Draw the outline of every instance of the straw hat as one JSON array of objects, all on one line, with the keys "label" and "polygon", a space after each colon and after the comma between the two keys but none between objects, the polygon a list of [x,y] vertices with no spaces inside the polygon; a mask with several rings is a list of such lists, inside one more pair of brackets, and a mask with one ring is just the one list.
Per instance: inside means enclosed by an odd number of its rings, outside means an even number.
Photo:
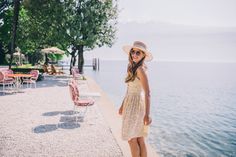
[{"label": "straw hat", "polygon": [[129,54],[131,49],[134,48],[138,49],[145,53],[146,57],[145,56],[145,61],[151,61],[153,58],[152,54],[148,51],[146,46],[143,42],[139,41],[136,41],[132,44],[134,45],[127,45],[123,46],[123,50],[128,54]]}]

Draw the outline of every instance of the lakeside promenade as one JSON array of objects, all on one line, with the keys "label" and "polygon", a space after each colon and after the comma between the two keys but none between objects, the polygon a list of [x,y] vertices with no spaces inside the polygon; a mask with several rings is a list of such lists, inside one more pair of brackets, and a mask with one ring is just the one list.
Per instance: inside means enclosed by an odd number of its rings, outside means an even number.
[{"label": "lakeside promenade", "polygon": [[[86,76],[87,80],[79,80],[79,86],[80,92],[97,92],[101,93],[101,97],[97,99],[95,105],[89,107],[87,112],[84,118],[78,117],[78,123],[75,122],[75,114],[73,114],[73,105],[69,93],[68,82],[71,76],[67,75],[56,76],[46,76],[45,80],[37,82],[37,88],[25,88],[19,93],[0,95],[0,113],[1,117],[0,122],[0,156],[4,157],[23,156],[75,157],[130,157],[129,147],[127,142],[121,140],[120,134],[121,118],[117,113],[116,109],[106,94],[101,89],[94,80]],[[157,155],[148,144],[149,157],[156,157]]]}]

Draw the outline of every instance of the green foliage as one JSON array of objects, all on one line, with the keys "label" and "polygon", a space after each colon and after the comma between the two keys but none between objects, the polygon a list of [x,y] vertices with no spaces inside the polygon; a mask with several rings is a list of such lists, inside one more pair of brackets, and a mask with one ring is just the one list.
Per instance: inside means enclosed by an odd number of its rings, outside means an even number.
[{"label": "green foliage", "polygon": [[104,2],[97,0],[82,0],[78,1],[70,1],[64,2],[65,7],[69,10],[66,13],[68,18],[66,23],[67,29],[68,40],[70,40],[71,45],[83,45],[87,49],[92,49],[96,47],[96,46],[100,47],[104,45],[112,46],[115,37],[116,27],[115,29],[117,14],[117,5],[113,5],[113,0],[105,0]]},{"label": "green foliage", "polygon": [[37,63],[43,63],[44,59],[44,54],[41,53],[40,50],[37,50],[33,53],[28,54],[28,56],[29,62],[33,64],[33,65]]},{"label": "green foliage", "polygon": [[76,50],[71,52],[71,61],[70,70],[74,65],[76,56],[75,53],[76,51],[79,56],[78,63],[78,67],[81,72],[83,72],[83,67],[84,61],[83,54],[84,50],[89,50],[106,45],[110,46],[114,43],[116,28],[117,20],[116,22],[117,16],[117,6],[115,3],[118,1],[108,0],[79,0],[75,1],[71,0],[72,1],[62,1],[67,9],[66,13],[68,18],[66,23],[67,29],[66,34],[68,39],[66,40],[70,41],[70,46]]},{"label": "green foliage", "polygon": [[[65,16],[62,14],[63,10],[62,5],[55,0],[51,1],[43,0],[25,0],[22,5],[20,13],[19,28],[19,37],[17,43],[23,52],[29,56],[30,62],[34,63],[41,62],[45,59],[43,54],[39,55],[41,49],[48,47],[55,46],[66,51],[68,43],[63,36],[64,28],[60,27],[61,20],[63,20],[62,16]],[[52,60],[56,60],[62,58],[54,55],[48,55]]]},{"label": "green foliage", "polygon": [[[60,27],[61,20],[63,20],[62,15],[63,9],[61,5],[58,1],[37,0],[37,1],[32,0],[28,0],[24,2],[22,7],[24,11],[21,12],[20,27],[21,40],[18,40],[24,42],[22,43],[19,42],[20,45],[26,47],[22,49],[24,49],[33,50],[29,53],[31,53],[36,49],[41,49],[46,47],[57,46],[57,47],[65,50],[67,45],[68,45],[66,41],[64,40],[63,35],[63,31],[62,27]],[[23,41],[27,40],[27,42]]]},{"label": "green foliage", "polygon": [[13,10],[11,7],[9,8],[5,11],[0,14],[0,18],[1,22],[0,27],[0,41],[3,46],[3,50],[8,51],[9,47],[8,49],[11,39],[11,30],[13,14]]},{"label": "green foliage", "polygon": [[[29,56],[31,62],[41,61],[43,57],[39,55],[40,49],[55,46],[65,51],[69,55],[68,48],[75,47],[77,51],[81,45],[82,47],[80,54],[85,50],[89,50],[106,45],[111,47],[115,39],[117,12],[117,1],[107,0],[56,0],[24,0],[21,4],[17,34],[16,46],[20,48],[23,53]],[[0,15],[0,19],[3,21],[0,25],[0,40],[3,44],[4,50],[7,51],[8,45],[10,43],[12,19],[13,15],[13,10],[10,6],[4,13]],[[54,60],[60,59],[59,55],[49,55],[50,58]]]}]

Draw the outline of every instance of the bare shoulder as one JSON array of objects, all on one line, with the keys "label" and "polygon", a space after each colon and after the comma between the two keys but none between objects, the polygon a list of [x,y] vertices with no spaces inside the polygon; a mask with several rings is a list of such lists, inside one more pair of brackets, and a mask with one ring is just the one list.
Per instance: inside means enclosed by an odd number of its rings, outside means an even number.
[{"label": "bare shoulder", "polygon": [[145,93],[149,93],[149,90],[148,79],[145,71],[146,70],[141,67],[140,66],[137,70],[137,76],[139,79],[145,92]]},{"label": "bare shoulder", "polygon": [[145,68],[140,66],[137,70],[137,76],[140,77],[146,77],[146,69]]}]

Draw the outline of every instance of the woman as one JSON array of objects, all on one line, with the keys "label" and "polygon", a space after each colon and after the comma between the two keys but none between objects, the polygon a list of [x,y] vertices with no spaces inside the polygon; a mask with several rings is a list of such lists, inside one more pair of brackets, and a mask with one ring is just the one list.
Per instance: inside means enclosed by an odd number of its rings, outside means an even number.
[{"label": "woman", "polygon": [[123,49],[129,56],[129,62],[127,70],[127,76],[125,80],[127,84],[127,92],[125,97],[119,110],[119,114],[122,115],[122,139],[128,141],[131,151],[132,157],[147,157],[147,151],[144,137],[148,136],[147,135],[147,126],[151,123],[150,112],[150,93],[147,75],[145,74],[146,68],[143,61],[149,61],[153,58],[150,52],[148,52],[145,44],[139,41],[135,41],[132,46],[128,45],[123,47]]}]

